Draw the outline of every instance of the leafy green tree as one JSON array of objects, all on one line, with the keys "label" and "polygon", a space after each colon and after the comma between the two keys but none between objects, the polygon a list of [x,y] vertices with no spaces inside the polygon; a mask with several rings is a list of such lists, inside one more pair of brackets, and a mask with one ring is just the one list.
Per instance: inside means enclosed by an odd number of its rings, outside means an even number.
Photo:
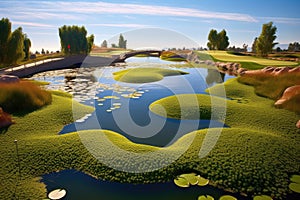
[{"label": "leafy green tree", "polygon": [[225,50],[229,45],[229,39],[225,30],[224,29],[219,33],[214,29],[212,29],[209,34],[208,37],[209,43],[208,41],[207,45],[210,50]]},{"label": "leafy green tree", "polygon": [[108,45],[106,40],[104,40],[101,45],[101,47],[107,48],[107,44]]},{"label": "leafy green tree", "polygon": [[219,34],[218,32],[217,39],[218,37],[217,44],[217,49],[220,50],[225,50],[229,45],[229,39],[225,30],[223,29]]},{"label": "leafy green tree", "polygon": [[24,48],[25,58],[26,60],[29,59],[30,49],[31,45],[31,41],[30,40],[25,33],[24,38]]},{"label": "leafy green tree", "polygon": [[273,22],[270,22],[266,24],[263,24],[262,31],[260,35],[257,40],[256,47],[256,52],[259,56],[266,57],[270,52],[271,54],[272,50],[277,43],[274,43],[274,40],[277,38],[276,33],[277,29],[276,26],[273,26]]},{"label": "leafy green tree", "polygon": [[0,21],[0,63],[5,63],[7,55],[7,51],[9,39],[11,35],[11,22],[6,18],[2,18]]},{"label": "leafy green tree", "polygon": [[117,45],[113,43],[112,45],[111,43],[111,47],[114,48],[118,48],[118,46]]},{"label": "leafy green tree", "polygon": [[19,28],[14,31],[11,36],[8,43],[8,50],[7,63],[11,64],[15,64],[19,61],[23,59],[25,54],[24,53],[24,35],[20,26]]},{"label": "leafy green tree", "polygon": [[120,34],[119,39],[119,48],[123,48],[126,49],[127,45],[127,40],[125,40],[122,34]]},{"label": "leafy green tree", "polygon": [[89,53],[93,45],[94,41],[94,35],[87,37],[87,32],[84,26],[80,27],[76,26],[68,26],[64,25],[63,27],[59,28],[59,33],[61,45],[62,52],[65,54],[84,54]]},{"label": "leafy green tree", "polygon": [[252,45],[252,52],[255,53],[256,53],[256,49],[257,41],[258,38],[256,36]]},{"label": "leafy green tree", "polygon": [[218,38],[218,34],[216,30],[212,29],[209,34],[208,37],[209,43],[208,41],[207,45],[210,50],[216,50],[217,48]]}]

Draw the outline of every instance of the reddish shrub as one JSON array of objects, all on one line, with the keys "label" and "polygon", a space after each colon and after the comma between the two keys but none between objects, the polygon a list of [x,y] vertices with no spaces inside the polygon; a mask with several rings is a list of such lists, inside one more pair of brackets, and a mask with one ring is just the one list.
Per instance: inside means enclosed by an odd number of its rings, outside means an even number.
[{"label": "reddish shrub", "polygon": [[7,112],[17,114],[24,114],[33,111],[42,107],[42,106],[50,104],[52,101],[51,93],[42,89],[38,86],[28,81],[21,81],[17,83],[0,83],[0,107]]}]

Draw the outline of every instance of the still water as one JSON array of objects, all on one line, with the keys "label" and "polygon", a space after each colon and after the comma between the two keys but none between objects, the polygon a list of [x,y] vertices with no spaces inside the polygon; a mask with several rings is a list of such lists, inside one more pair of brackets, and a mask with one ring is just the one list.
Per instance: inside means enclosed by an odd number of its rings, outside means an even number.
[{"label": "still water", "polygon": [[147,144],[155,146],[167,146],[173,143],[185,134],[200,129],[218,127],[227,127],[222,122],[214,120],[180,120],[165,118],[157,115],[149,111],[149,105],[156,100],[169,96],[179,94],[206,94],[205,89],[217,83],[225,81],[233,76],[221,75],[217,70],[201,68],[180,68],[179,70],[190,73],[185,75],[164,77],[164,79],[160,81],[149,83],[137,84],[118,82],[113,79],[113,72],[135,67],[159,67],[175,69],[172,62],[163,61],[157,58],[130,58],[125,66],[115,67],[85,68],[62,70],[47,72],[35,75],[33,79],[42,80],[50,82],[49,89],[58,89],[66,91],[72,94],[78,101],[95,108],[95,112],[82,118],[71,124],[66,125],[59,134],[65,134],[79,130],[98,129],[105,129],[114,131],[121,134],[136,143]]},{"label": "still water", "polygon": [[[213,187],[208,185],[203,187],[197,186],[192,186],[188,188],[181,188],[177,186],[172,182],[147,184],[129,184],[99,180],[76,170],[63,170],[65,171],[56,172],[44,175],[41,181],[45,183],[48,192],[58,188],[63,188],[67,191],[67,195],[62,199],[67,200],[138,200],[197,200],[200,195],[209,195],[213,197],[217,200],[223,195],[232,195],[234,194]],[[233,195],[240,200],[247,200],[252,199],[237,194]]]}]

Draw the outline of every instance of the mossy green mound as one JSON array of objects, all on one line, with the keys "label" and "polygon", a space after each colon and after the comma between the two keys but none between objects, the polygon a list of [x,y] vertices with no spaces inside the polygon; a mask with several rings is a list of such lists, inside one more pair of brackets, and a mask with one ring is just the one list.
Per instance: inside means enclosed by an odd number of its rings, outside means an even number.
[{"label": "mossy green mound", "polygon": [[[218,97],[212,97],[208,95],[202,94],[180,94],[182,95],[171,96],[158,100],[151,104],[149,108],[153,112],[159,115],[164,116],[166,112],[168,118],[183,119],[211,119],[212,115],[212,112],[217,112],[216,119],[220,119],[224,118],[225,111],[226,107],[226,100]],[[212,101],[215,106],[212,111]]]},{"label": "mossy green mound", "polygon": [[[299,115],[286,110],[282,110],[274,108],[274,101],[273,100],[257,96],[254,92],[254,88],[250,86],[241,84],[235,79],[231,79],[223,85],[217,85],[207,90],[211,95],[218,95],[221,90],[225,87],[227,100],[216,96],[211,96],[203,94],[186,94],[167,97],[154,102],[150,106],[150,110],[155,113],[162,116],[166,116],[170,118],[183,119],[200,119],[211,119],[212,114],[214,112],[213,119],[225,119],[224,123],[231,127],[246,128],[256,130],[263,132],[277,133],[281,135],[285,135],[290,134],[294,136],[296,132],[300,131],[295,127],[295,123],[299,120]],[[214,103],[212,107],[212,102]]]},{"label": "mossy green mound", "polygon": [[[6,133],[0,135],[1,146],[0,149],[0,158],[1,162],[0,169],[1,182],[0,193],[0,199],[30,199],[42,199],[46,197],[46,186],[39,182],[41,174],[52,172],[63,169],[69,169],[73,165],[74,167],[77,159],[82,152],[84,156],[84,147],[80,146],[80,139],[74,135],[64,136],[57,135],[63,126],[93,111],[93,108],[72,101],[71,97],[66,97],[57,93],[57,95],[52,95],[52,104],[22,116],[14,116],[16,124],[10,127]],[[14,142],[16,138],[18,142],[21,174],[19,181],[18,176],[18,168],[16,150]],[[74,113],[71,109],[74,108]],[[18,186],[17,190],[14,189]]]},{"label": "mossy green mound", "polygon": [[161,68],[131,68],[133,69],[128,69],[119,71],[113,73],[114,77],[115,80],[123,82],[132,83],[144,83],[153,82],[161,80],[166,76],[171,76],[188,74],[187,72],[179,71],[181,70],[176,70]]}]

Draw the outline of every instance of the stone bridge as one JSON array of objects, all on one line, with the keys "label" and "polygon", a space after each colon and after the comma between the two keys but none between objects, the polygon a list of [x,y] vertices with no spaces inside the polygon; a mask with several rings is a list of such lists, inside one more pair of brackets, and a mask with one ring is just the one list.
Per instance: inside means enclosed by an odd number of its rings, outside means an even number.
[{"label": "stone bridge", "polygon": [[14,75],[20,77],[20,78],[32,76],[34,74],[46,71],[57,70],[62,69],[82,67],[97,67],[110,66],[116,63],[121,62],[125,62],[126,59],[137,55],[144,55],[158,57],[161,55],[161,51],[155,50],[144,50],[142,51],[135,51],[127,52],[117,56],[109,57],[100,57],[96,56],[78,55],[70,56],[59,59],[54,59],[54,61],[48,62],[43,62],[39,64],[28,64],[28,66],[24,65],[24,67],[16,67],[7,69],[0,71],[0,75],[3,74]]}]

